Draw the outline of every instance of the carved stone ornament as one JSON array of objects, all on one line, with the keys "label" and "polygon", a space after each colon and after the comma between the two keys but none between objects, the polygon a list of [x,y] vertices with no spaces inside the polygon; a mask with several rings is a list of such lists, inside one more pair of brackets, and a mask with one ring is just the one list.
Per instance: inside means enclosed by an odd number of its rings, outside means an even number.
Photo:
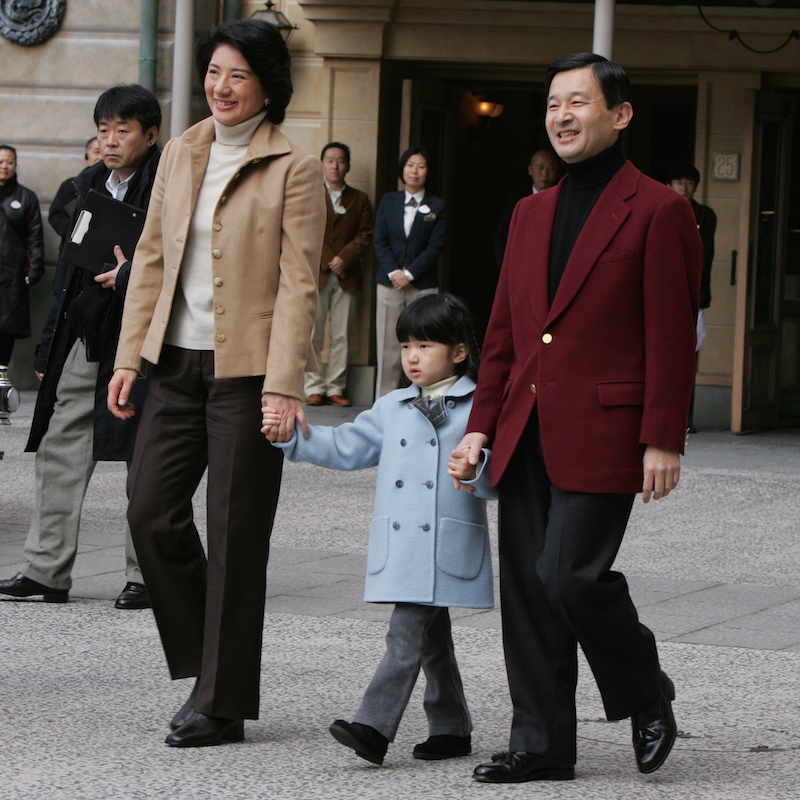
[{"label": "carved stone ornament", "polygon": [[46,41],[56,33],[63,20],[66,9],[66,0],[0,0],[0,35],[17,44],[28,46],[40,44]]}]

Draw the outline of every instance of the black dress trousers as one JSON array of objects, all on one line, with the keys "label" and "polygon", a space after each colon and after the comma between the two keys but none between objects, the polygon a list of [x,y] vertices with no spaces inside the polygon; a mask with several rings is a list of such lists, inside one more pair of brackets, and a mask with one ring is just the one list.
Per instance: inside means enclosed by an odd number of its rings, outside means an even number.
[{"label": "black dress trousers", "polygon": [[[164,345],[159,364],[153,368],[148,398],[144,408],[128,482],[130,527],[172,678],[200,676],[195,710],[207,715],[235,719],[258,717],[260,667],[269,541],[280,488],[283,455],[260,434],[262,376],[215,380],[213,351],[193,351]],[[207,509],[207,558],[193,520],[192,498],[207,466],[208,470]]]}]

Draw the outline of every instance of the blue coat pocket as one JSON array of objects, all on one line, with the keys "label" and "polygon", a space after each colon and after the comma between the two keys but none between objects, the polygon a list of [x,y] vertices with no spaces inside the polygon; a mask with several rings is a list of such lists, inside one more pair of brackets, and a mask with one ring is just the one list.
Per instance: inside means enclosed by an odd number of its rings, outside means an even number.
[{"label": "blue coat pocket", "polygon": [[389,544],[389,516],[375,517],[370,524],[368,548],[367,571],[370,574],[375,574],[381,572],[386,566],[388,556]]},{"label": "blue coat pocket", "polygon": [[471,580],[479,575],[483,563],[487,531],[484,525],[448,518],[442,518],[437,543],[436,559],[438,568],[450,576],[465,580]]}]

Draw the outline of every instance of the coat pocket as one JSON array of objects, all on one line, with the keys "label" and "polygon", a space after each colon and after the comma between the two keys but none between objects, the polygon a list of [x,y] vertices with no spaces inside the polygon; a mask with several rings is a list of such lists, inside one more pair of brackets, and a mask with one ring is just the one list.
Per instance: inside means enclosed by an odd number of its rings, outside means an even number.
[{"label": "coat pocket", "polygon": [[436,563],[439,569],[451,576],[466,580],[474,579],[480,573],[484,558],[486,530],[484,525],[448,518],[442,518],[437,541]]},{"label": "coat pocket", "polygon": [[388,559],[389,541],[389,516],[375,517],[370,524],[368,548],[367,570],[368,574],[375,574],[381,572],[385,567]]}]

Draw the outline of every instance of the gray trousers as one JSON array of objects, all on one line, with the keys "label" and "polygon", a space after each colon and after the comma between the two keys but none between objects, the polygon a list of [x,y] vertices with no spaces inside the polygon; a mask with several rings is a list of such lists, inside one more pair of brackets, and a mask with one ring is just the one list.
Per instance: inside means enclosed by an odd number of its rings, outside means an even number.
[{"label": "gray trousers", "polygon": [[[35,455],[35,503],[33,517],[24,548],[26,563],[20,570],[25,576],[53,589],[71,589],[71,571],[77,552],[82,506],[87,489],[96,464],[93,453],[95,391],[99,364],[87,361],[83,343],[77,339],[68,355],[57,388],[57,401],[48,428]],[[125,525],[126,581],[143,583],[129,528],[125,520],[125,509],[120,507],[120,526]]]},{"label": "gray trousers", "polygon": [[372,727],[389,740],[394,740],[402,715],[407,705],[421,668],[426,678],[424,705],[430,736],[447,734],[462,737],[468,736],[473,729],[455,656],[448,608],[399,603],[392,613],[386,638],[386,652],[364,695],[353,721]]}]

